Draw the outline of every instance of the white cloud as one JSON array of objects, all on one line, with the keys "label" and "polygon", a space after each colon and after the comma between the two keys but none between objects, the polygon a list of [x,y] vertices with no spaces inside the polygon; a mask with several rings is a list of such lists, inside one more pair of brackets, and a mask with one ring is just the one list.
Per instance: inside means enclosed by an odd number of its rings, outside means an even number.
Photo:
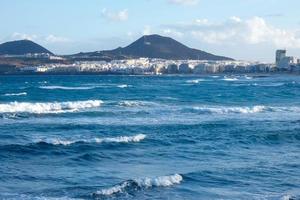
[{"label": "white cloud", "polygon": [[168,0],[169,3],[183,5],[194,5],[198,4],[199,1],[197,0]]},{"label": "white cloud", "polygon": [[43,43],[47,44],[54,43],[56,44],[61,43],[71,42],[72,41],[68,38],[63,37],[50,34],[46,36],[39,35],[35,34],[30,34],[14,32],[8,39],[11,40],[25,40],[23,39],[34,41],[39,43]]},{"label": "white cloud", "polygon": [[28,34],[15,32],[15,33],[12,34],[11,37],[12,40],[31,40],[33,41],[37,39],[38,37],[37,35],[33,34]]},{"label": "white cloud", "polygon": [[201,42],[209,44],[225,45],[255,45],[266,44],[274,47],[281,48],[300,48],[300,30],[291,30],[279,28],[273,26],[267,23],[264,18],[258,17],[253,17],[245,20],[238,17],[234,16],[222,22],[216,23],[210,21],[206,19],[200,20],[202,19],[195,20],[191,23],[180,24],[171,26],[169,27],[178,31],[190,34],[196,39]]},{"label": "white cloud", "polygon": [[109,11],[105,8],[103,9],[102,9],[101,13],[102,17],[103,17],[108,20],[113,21],[127,21],[129,17],[128,12],[128,10],[126,9],[122,10],[118,12],[115,12]]},{"label": "white cloud", "polygon": [[152,31],[151,30],[151,26],[147,25],[144,27],[143,34],[144,35],[150,35]]},{"label": "white cloud", "polygon": [[46,36],[44,40],[46,41],[44,42],[51,43],[61,43],[70,42],[70,39],[64,37],[56,36],[51,34],[47,36]]},{"label": "white cloud", "polygon": [[181,37],[185,34],[184,33],[177,31],[173,29],[165,29],[164,28],[163,33],[168,36]]}]

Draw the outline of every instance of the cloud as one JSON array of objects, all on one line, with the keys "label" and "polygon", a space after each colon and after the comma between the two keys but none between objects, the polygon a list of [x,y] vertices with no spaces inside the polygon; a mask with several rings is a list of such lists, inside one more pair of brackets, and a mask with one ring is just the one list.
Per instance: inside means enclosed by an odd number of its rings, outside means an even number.
[{"label": "cloud", "polygon": [[165,29],[162,31],[164,35],[177,37],[181,37],[185,34],[184,33],[177,31],[173,29]]},{"label": "cloud", "polygon": [[70,42],[72,41],[68,38],[63,37],[54,35],[52,34],[46,35],[48,36],[43,36],[35,34],[30,34],[14,32],[8,39],[11,40],[29,40],[41,43],[48,43],[46,44],[55,43],[63,43]]},{"label": "cloud", "polygon": [[195,5],[199,3],[199,0],[168,0],[169,3],[183,5]]},{"label": "cloud", "polygon": [[118,12],[115,12],[109,11],[105,8],[103,9],[102,9],[101,13],[102,17],[110,21],[127,21],[129,17],[128,12],[128,10],[126,9],[122,10]]},{"label": "cloud", "polygon": [[49,35],[44,38],[45,42],[50,43],[63,43],[70,42],[70,39],[64,37],[56,36],[51,34]]},{"label": "cloud", "polygon": [[189,23],[183,23],[174,25],[170,25],[165,27],[171,29],[191,35],[195,39],[204,43],[218,45],[258,45],[265,44],[273,46],[279,48],[300,48],[300,30],[284,29],[275,27],[267,23],[265,19],[261,17],[254,17],[247,19],[242,19],[238,17],[234,16],[224,21],[218,23],[210,21],[206,19],[198,19],[193,21]]},{"label": "cloud", "polygon": [[147,25],[144,27],[143,33],[142,31],[143,35],[150,35],[152,31],[151,28],[151,26]]},{"label": "cloud", "polygon": [[15,33],[12,34],[11,37],[12,40],[32,40],[32,41],[37,39],[38,37],[37,35],[33,34],[27,34],[15,32]]}]

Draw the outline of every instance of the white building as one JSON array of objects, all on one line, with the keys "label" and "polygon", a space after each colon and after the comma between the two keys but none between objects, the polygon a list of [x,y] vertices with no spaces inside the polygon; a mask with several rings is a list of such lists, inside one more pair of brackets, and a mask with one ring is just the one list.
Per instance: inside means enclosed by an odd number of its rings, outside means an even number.
[{"label": "white building", "polygon": [[286,50],[277,50],[276,53],[276,66],[280,69],[289,69],[291,66],[296,65],[299,63],[299,59],[298,59],[295,57],[290,56],[286,56]]}]

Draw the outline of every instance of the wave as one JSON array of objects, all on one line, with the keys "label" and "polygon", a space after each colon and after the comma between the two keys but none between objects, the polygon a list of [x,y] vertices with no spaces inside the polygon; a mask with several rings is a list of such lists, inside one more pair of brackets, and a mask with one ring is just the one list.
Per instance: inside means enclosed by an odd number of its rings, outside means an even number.
[{"label": "wave", "polygon": [[197,84],[206,80],[202,79],[196,79],[194,80],[187,80],[186,83],[190,83]]},{"label": "wave", "polygon": [[28,94],[26,92],[22,92],[20,93],[9,93],[2,95],[5,96],[25,96]]},{"label": "wave", "polygon": [[12,102],[5,104],[0,104],[0,113],[29,113],[42,114],[61,113],[74,112],[89,108],[93,108],[101,106],[103,102],[100,100],[88,100],[86,101],[60,102],[40,103],[18,102]]},{"label": "wave", "polygon": [[233,78],[228,77],[223,77],[225,78],[222,80],[226,81],[238,81],[238,78],[233,77]]},{"label": "wave", "polygon": [[122,85],[117,85],[118,88],[124,88],[131,87],[129,85],[125,84],[120,84]]},{"label": "wave", "polygon": [[180,184],[182,182],[183,178],[180,174],[173,174],[175,175],[156,177],[158,178],[150,178],[136,179],[125,181],[122,183],[106,189],[102,189],[92,194],[94,197],[101,196],[109,196],[124,193],[129,193],[132,191],[147,189],[154,187],[168,187],[172,186],[176,184]]},{"label": "wave", "polygon": [[95,87],[84,87],[86,86],[75,87],[59,86],[42,86],[38,87],[41,89],[54,90],[89,90],[97,88]]},{"label": "wave", "polygon": [[254,106],[249,106],[251,107],[245,106],[234,106],[230,107],[222,106],[210,106],[212,107],[206,106],[201,106],[203,107],[197,106],[193,107],[193,110],[203,113],[216,114],[252,114],[256,113],[273,112],[287,112],[296,113],[300,112],[300,107],[296,106],[284,107],[283,105],[282,107],[268,106],[261,105],[258,105]]},{"label": "wave", "polygon": [[45,143],[55,145],[60,145],[67,146],[78,143],[136,143],[141,141],[145,139],[146,137],[146,135],[142,134],[137,134],[139,135],[131,136],[123,136],[107,138],[100,138],[82,139],[71,140],[55,138],[53,139],[39,139],[34,142],[38,143]]},{"label": "wave", "polygon": [[126,107],[134,107],[145,106],[151,104],[150,102],[141,101],[137,101],[125,100],[127,101],[122,101],[118,103],[119,106]]},{"label": "wave", "polygon": [[296,200],[296,198],[294,196],[290,195],[286,195],[282,197],[281,200]]},{"label": "wave", "polygon": [[280,83],[270,83],[256,84],[254,86],[269,87],[275,87],[284,86],[285,84],[286,83],[282,83],[278,82]]}]

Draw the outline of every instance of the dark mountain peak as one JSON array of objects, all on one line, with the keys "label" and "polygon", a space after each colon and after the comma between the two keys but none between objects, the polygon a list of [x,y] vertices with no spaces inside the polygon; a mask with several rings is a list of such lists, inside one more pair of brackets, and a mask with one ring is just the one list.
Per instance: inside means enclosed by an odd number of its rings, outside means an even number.
[{"label": "dark mountain peak", "polygon": [[6,55],[4,54],[11,55],[22,55],[32,53],[30,54],[39,53],[47,53],[53,55],[53,53],[36,43],[30,40],[15,40],[17,41],[12,41],[1,44],[0,45],[0,55]]},{"label": "dark mountain peak", "polygon": [[118,48],[114,50],[110,51],[104,51],[103,53],[120,56],[134,58],[140,57],[157,58],[167,59],[182,60],[190,59],[199,60],[233,60],[230,58],[215,55],[199,50],[190,48],[171,38],[155,34],[151,35],[147,35],[143,36],[128,46],[123,48]]}]

